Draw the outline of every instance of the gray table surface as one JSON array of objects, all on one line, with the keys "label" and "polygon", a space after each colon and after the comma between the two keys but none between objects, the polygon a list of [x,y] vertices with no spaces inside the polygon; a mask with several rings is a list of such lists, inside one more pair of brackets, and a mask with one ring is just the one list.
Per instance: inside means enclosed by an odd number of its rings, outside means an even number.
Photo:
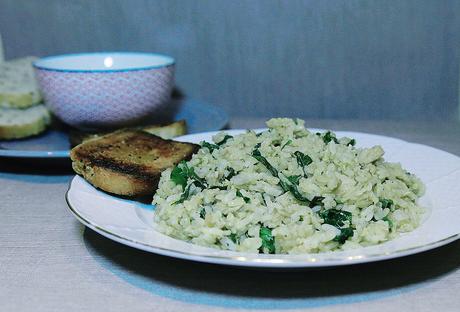
[{"label": "gray table surface", "polygon": [[[287,272],[258,271],[189,262],[146,253],[115,243],[80,225],[68,212],[64,197],[71,175],[68,162],[28,160],[24,161],[0,158],[0,311],[216,311],[253,309],[270,310],[294,309],[316,311],[460,311],[460,241],[425,253],[388,261],[321,270],[303,270]],[[460,125],[455,123],[413,122],[307,120],[307,126],[383,134],[430,145],[460,156]],[[250,128],[263,126],[263,119],[237,119],[230,123],[230,128]]]}]

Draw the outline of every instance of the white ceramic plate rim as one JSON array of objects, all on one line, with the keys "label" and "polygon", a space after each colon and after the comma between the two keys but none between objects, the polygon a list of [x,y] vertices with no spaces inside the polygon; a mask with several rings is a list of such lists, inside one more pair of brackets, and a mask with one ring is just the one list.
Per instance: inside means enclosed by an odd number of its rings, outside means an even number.
[{"label": "white ceramic plate rim", "polygon": [[[356,253],[357,249],[353,251],[351,256],[343,256],[344,252],[333,252],[318,254],[290,255],[283,255],[279,254],[273,255],[256,254],[222,251],[216,251],[216,249],[201,247],[197,247],[206,250],[210,250],[208,254],[188,252],[171,248],[166,248],[150,243],[143,242],[118,233],[83,216],[71,198],[71,193],[75,188],[74,184],[83,183],[88,183],[80,177],[76,175],[70,183],[69,188],[66,194],[66,200],[71,212],[80,222],[102,235],[108,238],[128,246],[142,250],[162,255],[183,259],[209,263],[237,266],[264,268],[310,268],[347,265],[386,260],[414,254],[433,249],[447,244],[460,238],[460,229],[456,229],[456,233],[430,243],[408,248],[401,248],[390,252],[380,251],[369,253],[363,251],[370,247],[360,248],[363,253]],[[181,141],[188,141],[195,136],[204,135],[214,135],[220,131],[187,135],[180,138]],[[367,134],[352,132],[337,132],[339,136],[356,134],[365,135]],[[372,135],[384,139],[391,139],[406,144],[412,144],[404,141],[388,137]],[[95,189],[94,192],[99,192],[101,196],[110,196]],[[228,130],[230,134],[244,130]],[[323,131],[319,129],[310,129],[313,131]],[[374,249],[379,246],[372,246]]]}]

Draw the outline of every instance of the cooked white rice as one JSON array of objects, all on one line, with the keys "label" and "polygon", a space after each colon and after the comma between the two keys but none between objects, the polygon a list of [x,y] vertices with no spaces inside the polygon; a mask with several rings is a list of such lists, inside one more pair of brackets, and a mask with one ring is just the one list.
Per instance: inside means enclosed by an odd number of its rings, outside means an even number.
[{"label": "cooked white rice", "polygon": [[[377,244],[392,239],[400,233],[410,231],[417,227],[424,211],[415,201],[424,193],[424,186],[418,178],[404,170],[400,164],[385,162],[383,158],[384,150],[379,146],[368,148],[355,148],[353,139],[347,138],[336,139],[332,132],[318,134],[309,132],[302,121],[283,118],[277,118],[267,121],[268,130],[258,135],[252,131],[227,139],[224,144],[205,145],[185,164],[178,165],[173,174],[171,169],[164,171],[153,201],[156,206],[154,221],[156,229],[169,236],[203,246],[239,251],[273,253],[313,253],[353,248]],[[222,142],[226,133],[219,133],[213,138],[214,142]],[[185,174],[188,178],[180,180]]]}]

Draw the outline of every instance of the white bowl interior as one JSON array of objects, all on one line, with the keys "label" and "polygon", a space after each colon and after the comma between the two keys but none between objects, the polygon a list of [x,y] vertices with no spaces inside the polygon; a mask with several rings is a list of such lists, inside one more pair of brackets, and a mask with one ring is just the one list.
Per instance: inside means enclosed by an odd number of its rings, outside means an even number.
[{"label": "white bowl interior", "polygon": [[123,70],[144,69],[167,66],[174,63],[174,59],[171,57],[159,54],[128,52],[109,52],[105,53],[94,53],[72,54],[46,57],[38,60],[33,64],[39,68],[52,70],[75,71],[104,71]]}]

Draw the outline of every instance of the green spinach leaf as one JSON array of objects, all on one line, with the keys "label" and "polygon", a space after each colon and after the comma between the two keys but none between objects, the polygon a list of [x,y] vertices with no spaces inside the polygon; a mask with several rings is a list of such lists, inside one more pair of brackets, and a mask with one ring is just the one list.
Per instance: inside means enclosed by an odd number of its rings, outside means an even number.
[{"label": "green spinach leaf", "polygon": [[346,240],[350,237],[352,237],[354,233],[352,228],[348,227],[346,228],[341,228],[340,230],[341,232],[332,240],[339,242],[340,244],[344,244]]},{"label": "green spinach leaf", "polygon": [[337,139],[333,134],[332,132],[328,131],[323,135],[323,139],[324,143],[328,144],[329,142],[333,141],[337,144],[339,143]]},{"label": "green spinach leaf", "polygon": [[228,140],[233,138],[233,136],[227,135],[225,135],[222,141],[221,141],[215,144],[218,146],[221,146],[225,144]]},{"label": "green spinach leaf", "polygon": [[241,190],[237,190],[236,193],[237,196],[243,198],[243,201],[244,199],[245,203],[249,203],[250,202],[250,198],[247,197],[243,195],[240,191]]},{"label": "green spinach leaf", "polygon": [[352,215],[350,212],[341,210],[333,209],[326,209],[328,210],[323,210],[319,212],[319,216],[324,220],[324,223],[332,225],[336,227],[340,227],[344,226],[346,221],[349,221],[349,224],[353,223],[352,222]]},{"label": "green spinach leaf", "polygon": [[267,252],[271,254],[275,254],[275,239],[272,234],[272,230],[270,228],[263,226],[261,226],[259,233],[259,237],[260,237],[262,241],[262,245],[260,250],[258,250],[262,253]]},{"label": "green spinach leaf", "polygon": [[380,198],[379,201],[381,203],[382,209],[388,208],[391,209],[391,208],[394,204],[394,202],[390,199]]},{"label": "green spinach leaf", "polygon": [[305,169],[306,166],[310,165],[313,161],[309,156],[299,151],[296,151],[294,154],[295,158],[296,156],[297,164],[302,168],[304,175],[305,179],[307,176]]}]

